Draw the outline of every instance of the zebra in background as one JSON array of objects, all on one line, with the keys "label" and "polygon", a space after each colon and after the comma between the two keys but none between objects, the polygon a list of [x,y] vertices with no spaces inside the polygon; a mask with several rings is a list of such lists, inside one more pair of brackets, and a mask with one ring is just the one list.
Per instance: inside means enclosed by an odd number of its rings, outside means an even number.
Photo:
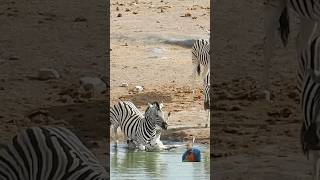
[{"label": "zebra in background", "polygon": [[207,125],[206,123],[205,127],[210,127],[210,70],[209,70],[206,75],[203,82],[203,86],[204,100],[204,108],[207,112]]},{"label": "zebra in background", "polygon": [[288,42],[288,37],[290,32],[289,19],[288,8],[292,9],[296,14],[298,14],[301,20],[300,30],[296,42],[296,47],[298,58],[299,58],[301,52],[311,41],[317,29],[318,23],[320,20],[320,0],[270,0],[274,3],[275,8],[270,7],[272,6],[267,6],[266,10],[265,21],[265,34],[264,61],[264,71],[262,75],[263,88],[267,101],[270,101],[270,97],[271,93],[269,76],[270,72],[270,60],[272,59],[274,46],[275,42],[275,37],[277,29],[278,29],[283,45],[286,46]]},{"label": "zebra in background", "polygon": [[319,153],[320,147],[320,73],[311,69],[308,69],[303,80],[303,85],[301,99],[302,97],[302,108],[303,112],[304,122],[302,126],[300,137],[303,150],[304,154],[306,154],[309,158],[309,151],[312,151],[314,160],[313,165],[313,174],[314,180],[319,180],[319,174],[320,166],[319,162],[320,158],[320,151]]},{"label": "zebra in background", "polygon": [[203,68],[202,73],[202,78],[205,78],[210,67],[210,53],[209,55],[210,48],[210,44],[208,40],[203,39],[199,39],[194,42],[192,49],[192,58],[193,72],[192,74],[193,78],[192,91],[194,95],[195,84],[195,80],[196,74],[200,75],[201,71],[201,67]]},{"label": "zebra in background", "polygon": [[145,150],[146,146],[150,143],[151,140],[155,138],[157,125],[163,129],[167,129],[168,125],[164,117],[164,114],[162,110],[163,104],[161,103],[155,102],[151,104],[149,102],[144,117],[142,114],[137,108],[134,104],[128,101],[121,101],[113,106],[110,110],[110,118],[113,129],[114,134],[116,141],[116,147],[118,143],[117,130],[120,125],[122,131],[129,140],[133,140],[140,150]]},{"label": "zebra in background", "polygon": [[60,127],[34,127],[32,128],[27,128],[13,138],[11,142],[7,145],[2,145],[0,148],[0,179],[5,180],[61,180],[65,179],[72,180],[76,180],[80,179],[85,180],[104,180],[109,179],[105,168],[100,164],[98,160],[82,143],[70,130]]}]

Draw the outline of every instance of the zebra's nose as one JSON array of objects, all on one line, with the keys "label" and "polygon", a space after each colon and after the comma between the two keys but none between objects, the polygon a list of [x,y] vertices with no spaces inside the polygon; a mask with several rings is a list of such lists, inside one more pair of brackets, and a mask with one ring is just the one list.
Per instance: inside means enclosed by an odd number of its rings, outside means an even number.
[{"label": "zebra's nose", "polygon": [[162,122],[162,124],[161,128],[166,130],[168,128],[168,124],[166,122]]}]

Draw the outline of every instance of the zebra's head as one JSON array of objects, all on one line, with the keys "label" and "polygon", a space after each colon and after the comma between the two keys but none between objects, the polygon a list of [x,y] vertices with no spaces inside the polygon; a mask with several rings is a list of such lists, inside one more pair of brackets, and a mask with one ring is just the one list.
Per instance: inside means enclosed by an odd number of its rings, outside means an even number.
[{"label": "zebra's head", "polygon": [[162,110],[163,105],[161,102],[160,104],[157,102],[153,102],[152,104],[148,103],[148,107],[145,113],[145,117],[149,118],[147,119],[153,121],[155,124],[159,126],[163,129],[167,129],[168,125],[166,121],[164,116],[164,112]]}]

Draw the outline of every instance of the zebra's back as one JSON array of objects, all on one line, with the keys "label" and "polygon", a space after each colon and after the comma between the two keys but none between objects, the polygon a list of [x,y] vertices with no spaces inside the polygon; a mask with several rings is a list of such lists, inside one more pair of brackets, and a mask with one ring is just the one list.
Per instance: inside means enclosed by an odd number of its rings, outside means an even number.
[{"label": "zebra's back", "polygon": [[12,142],[0,149],[0,179],[7,180],[60,180],[64,179],[71,180],[90,180],[102,180],[107,179],[107,174],[103,166],[102,167],[97,159],[82,143],[70,130],[59,127],[34,127],[32,128],[28,128],[23,131],[12,139]]}]

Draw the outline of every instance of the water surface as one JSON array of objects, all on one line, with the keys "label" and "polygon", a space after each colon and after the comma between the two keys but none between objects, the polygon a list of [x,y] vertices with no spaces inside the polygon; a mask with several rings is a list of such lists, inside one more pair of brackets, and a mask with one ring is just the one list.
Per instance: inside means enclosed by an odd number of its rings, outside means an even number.
[{"label": "water surface", "polygon": [[209,165],[210,161],[209,156],[209,150],[208,146],[200,145],[194,145],[201,150],[201,162],[182,162],[182,155],[185,151],[185,147],[178,148],[168,151],[154,152],[132,151],[126,149],[126,144],[120,144],[117,149],[111,145],[113,145],[111,142],[110,151],[111,149],[110,156],[111,160],[110,171],[111,179],[120,180],[124,179],[127,180],[158,180],[175,179],[186,180],[190,179],[205,180],[210,180],[210,172]]}]

